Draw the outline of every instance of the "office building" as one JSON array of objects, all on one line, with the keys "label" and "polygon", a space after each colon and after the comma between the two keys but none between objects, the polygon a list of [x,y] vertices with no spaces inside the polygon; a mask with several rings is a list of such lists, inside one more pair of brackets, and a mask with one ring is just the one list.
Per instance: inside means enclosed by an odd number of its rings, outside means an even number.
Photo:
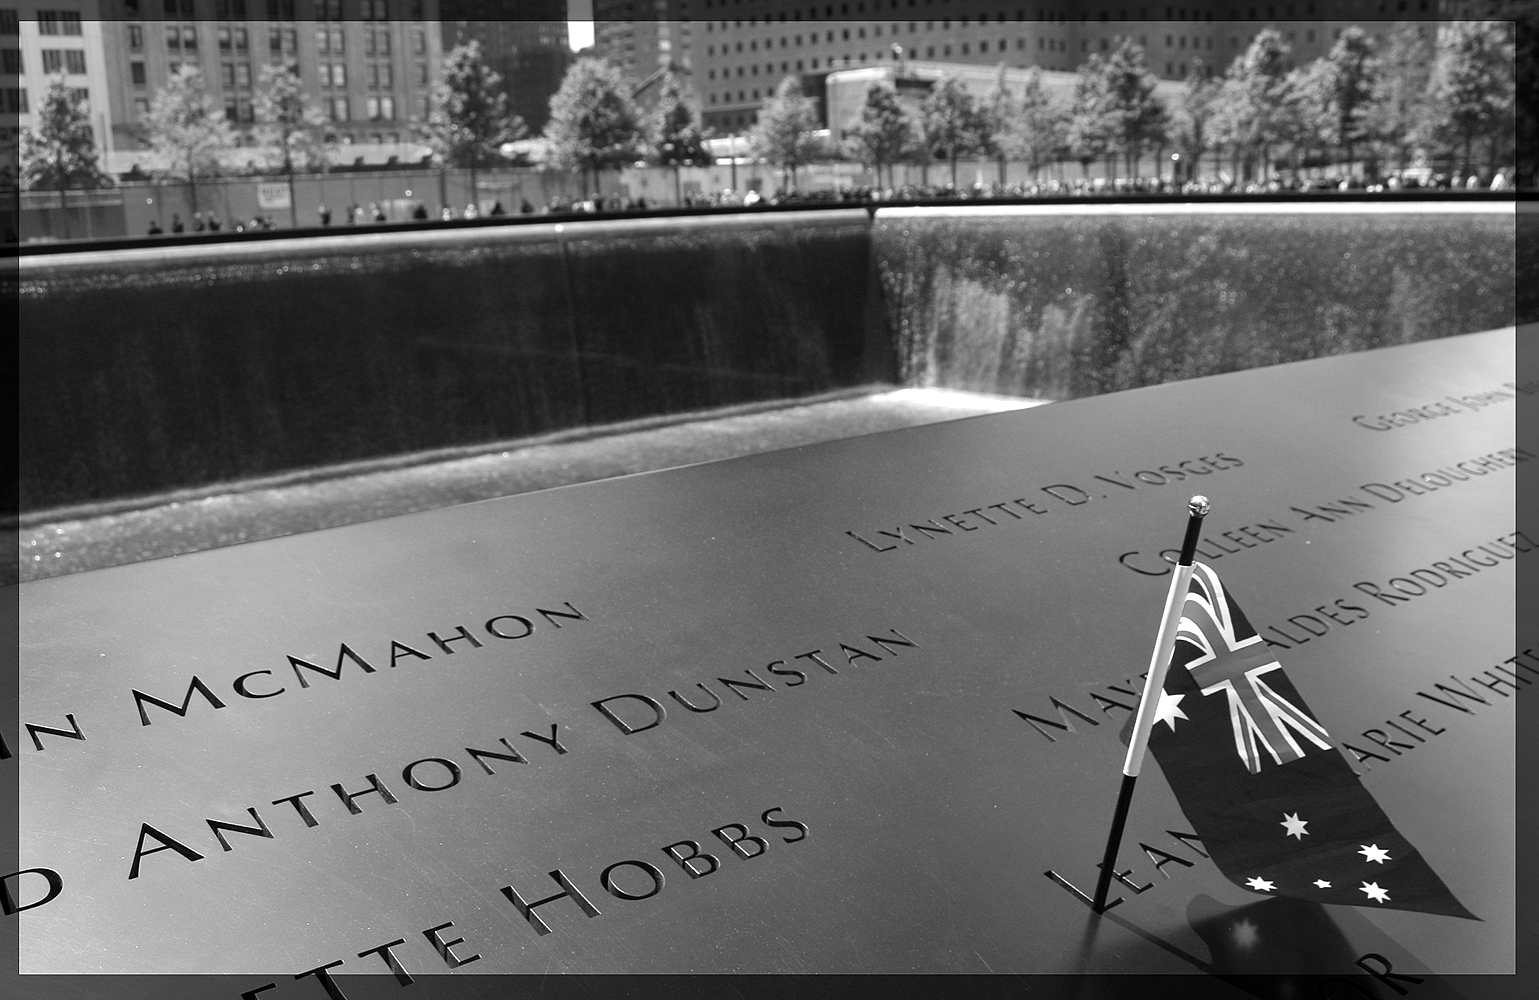
[{"label": "office building", "polygon": [[328,136],[340,146],[359,146],[358,153],[370,163],[411,147],[411,120],[427,117],[432,86],[440,77],[442,53],[436,0],[100,0],[117,167],[143,158],[134,154],[144,148],[139,126],[157,92],[182,65],[200,68],[207,90],[237,130],[242,145],[256,146],[254,99],[263,66],[295,65],[308,95],[329,121]]},{"label": "office building", "polygon": [[479,41],[486,63],[501,76],[510,109],[522,119],[532,135],[541,131],[549,117],[549,99],[559,88],[570,58],[565,0],[440,0],[440,20],[444,51],[471,40]]},{"label": "office building", "polygon": [[0,69],[5,81],[0,86],[0,142],[6,153],[7,171],[17,162],[21,129],[36,127],[36,116],[50,87],[59,79],[86,101],[96,145],[105,165],[113,137],[107,66],[103,51],[102,25],[98,0],[14,0],[0,8]]}]

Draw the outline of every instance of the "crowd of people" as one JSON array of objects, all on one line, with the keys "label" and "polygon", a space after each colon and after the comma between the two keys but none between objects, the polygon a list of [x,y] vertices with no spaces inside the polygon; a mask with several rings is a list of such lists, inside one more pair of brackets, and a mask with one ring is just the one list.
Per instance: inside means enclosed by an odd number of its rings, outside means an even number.
[{"label": "crowd of people", "polygon": [[[1377,193],[1410,190],[1469,191],[1478,190],[1513,191],[1513,174],[1504,168],[1487,177],[1479,173],[1406,172],[1379,179],[1327,174],[1311,177],[1294,176],[1266,181],[1176,180],[1165,178],[1054,178],[1026,183],[923,184],[881,188],[868,186],[785,190],[766,195],[754,188],[684,193],[683,209],[704,209],[788,205],[899,203],[920,201],[1157,195],[1183,196],[1344,192]],[[674,206],[614,194],[584,197],[556,196],[538,208],[524,197],[516,208],[519,215],[562,215],[639,212]],[[252,233],[278,229],[272,216],[221,220],[216,212],[192,212],[190,224],[174,213],[169,228],[171,234],[217,232]],[[315,214],[320,227],[369,225],[409,220],[393,219],[384,204],[373,201],[366,206],[354,202],[336,216],[323,203]],[[485,209],[473,202],[460,209],[445,204],[434,217],[423,202],[412,203],[409,222],[452,221],[505,217],[509,214],[499,199]],[[148,231],[151,236],[163,235],[167,230],[152,219]]]}]

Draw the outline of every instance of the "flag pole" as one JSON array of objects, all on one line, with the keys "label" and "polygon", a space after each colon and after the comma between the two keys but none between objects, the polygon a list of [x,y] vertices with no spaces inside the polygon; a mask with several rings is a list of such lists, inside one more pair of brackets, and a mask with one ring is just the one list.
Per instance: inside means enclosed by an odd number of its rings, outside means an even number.
[{"label": "flag pole", "polygon": [[1143,763],[1148,739],[1164,688],[1164,681],[1173,652],[1177,630],[1193,570],[1193,561],[1203,519],[1211,509],[1207,497],[1193,496],[1188,504],[1189,518],[1183,543],[1167,597],[1161,622],[1123,767],[1123,778],[1092,905],[1096,913],[1103,913],[1135,784]]}]

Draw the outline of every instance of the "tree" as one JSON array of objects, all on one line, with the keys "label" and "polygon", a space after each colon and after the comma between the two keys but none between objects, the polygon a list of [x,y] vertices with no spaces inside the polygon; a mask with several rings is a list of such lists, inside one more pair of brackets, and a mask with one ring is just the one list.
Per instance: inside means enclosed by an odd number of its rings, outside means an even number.
[{"label": "tree", "polygon": [[1040,69],[1034,67],[1028,71],[1021,98],[1016,102],[1014,115],[1006,124],[1000,140],[1009,155],[1025,160],[1031,167],[1034,179],[1039,177],[1042,166],[1059,158],[1067,140],[1067,116],[1064,108],[1048,94],[1043,86]]},{"label": "tree", "polygon": [[986,127],[976,103],[957,77],[948,74],[940,78],[921,104],[921,126],[926,145],[933,150],[942,152],[950,164],[951,184],[954,189],[957,182],[957,161],[959,156],[975,151],[981,146]]},{"label": "tree", "polygon": [[1090,163],[1113,152],[1117,125],[1108,112],[1104,63],[1098,53],[1093,53],[1078,69],[1069,109],[1066,133],[1066,142],[1073,155],[1080,161],[1083,171],[1088,178]]},{"label": "tree", "polygon": [[1171,126],[1171,137],[1179,150],[1187,157],[1185,172],[1188,178],[1197,178],[1202,156],[1212,145],[1211,123],[1215,113],[1222,79],[1210,76],[1202,60],[1195,60],[1185,81],[1186,87],[1172,113]]},{"label": "tree", "polygon": [[1220,92],[1220,112],[1214,118],[1220,135],[1248,160],[1251,155],[1260,155],[1261,179],[1265,179],[1272,146],[1284,138],[1290,112],[1287,75],[1290,68],[1290,49],[1276,30],[1268,28],[1257,33],[1243,54],[1231,64]]},{"label": "tree", "polygon": [[1156,93],[1157,79],[1145,66],[1143,49],[1130,39],[1124,39],[1099,66],[1103,79],[1099,89],[1102,98],[1106,125],[1114,144],[1123,152],[1127,162],[1129,175],[1136,178],[1138,159],[1147,148],[1161,146],[1166,140],[1170,114]]},{"label": "tree", "polygon": [[296,64],[262,66],[254,99],[254,116],[263,139],[272,148],[276,166],[286,176],[289,192],[291,225],[298,226],[294,182],[295,171],[315,172],[324,171],[328,165],[324,135],[326,120],[319,110],[311,106],[309,96],[303,87]]},{"label": "tree", "polygon": [[1485,136],[1491,139],[1491,168],[1495,168],[1502,133],[1511,134],[1514,91],[1514,48],[1503,22],[1481,21],[1453,21],[1438,28],[1437,53],[1431,88],[1432,119],[1438,134],[1448,143],[1462,148],[1462,169],[1467,175],[1472,169],[1471,152],[1474,141]]},{"label": "tree", "polygon": [[990,93],[987,102],[979,106],[979,123],[978,144],[979,151],[994,156],[997,164],[998,183],[1005,184],[1009,149],[1008,130],[1020,110],[1016,100],[1006,84],[1005,64],[1001,63],[998,67],[994,89]]},{"label": "tree", "polygon": [[680,190],[680,167],[709,165],[715,160],[706,149],[698,115],[686,99],[678,81],[670,72],[663,86],[651,126],[652,138],[649,158],[655,165],[674,167],[676,201],[682,202]]},{"label": "tree", "polygon": [[868,86],[864,103],[858,116],[844,129],[851,157],[873,166],[877,176],[877,186],[881,185],[881,170],[884,164],[888,167],[889,186],[893,186],[892,165],[904,157],[912,147],[915,139],[915,127],[910,115],[901,105],[893,88],[878,83]]},{"label": "tree", "polygon": [[22,176],[28,187],[35,189],[53,189],[59,193],[60,207],[64,214],[63,235],[68,238],[67,192],[72,189],[92,189],[109,186],[112,180],[99,166],[95,141],[85,100],[69,88],[62,73],[51,85],[35,115],[36,127],[23,130],[21,154]]},{"label": "tree", "polygon": [[184,64],[154,97],[143,125],[145,138],[159,163],[156,174],[188,184],[193,212],[198,210],[197,183],[198,177],[216,174],[219,168],[218,154],[234,145],[235,139],[230,124],[205,90],[201,72],[190,64]]},{"label": "tree", "polygon": [[1358,27],[1352,26],[1343,30],[1328,54],[1317,62],[1325,139],[1332,144],[1344,148],[1349,174],[1354,164],[1354,148],[1369,136],[1368,113],[1372,104],[1377,68],[1372,37]]},{"label": "tree", "polygon": [[1375,77],[1370,104],[1365,113],[1366,125],[1371,138],[1387,153],[1393,153],[1398,168],[1408,166],[1411,148],[1429,139],[1429,107],[1427,99],[1434,59],[1434,47],[1426,24],[1399,21],[1390,31],[1378,58],[1378,72]]},{"label": "tree", "polygon": [[1295,172],[1315,149],[1335,144],[1332,122],[1335,117],[1332,93],[1331,69],[1324,59],[1318,59],[1306,65],[1290,70],[1285,78],[1285,84],[1280,93],[1284,113],[1277,116],[1277,138],[1290,144]]},{"label": "tree", "polygon": [[560,88],[550,101],[551,116],[545,130],[553,162],[563,168],[581,170],[585,189],[591,171],[596,186],[599,172],[605,169],[615,169],[638,160],[645,141],[640,114],[618,69],[599,59],[578,59],[567,71]]},{"label": "tree", "polygon": [[774,96],[761,107],[756,121],[749,134],[749,146],[754,156],[781,168],[783,176],[789,175],[790,186],[795,186],[797,168],[817,157],[821,151],[821,145],[813,134],[819,128],[813,101],[805,97],[797,78],[787,75],[777,87]]},{"label": "tree", "polygon": [[523,120],[509,111],[501,77],[486,64],[478,41],[472,40],[450,50],[444,57],[442,79],[433,86],[431,111],[426,122],[418,124],[418,130],[440,164],[470,170],[472,199],[478,199],[478,170],[503,162],[501,147],[525,135]]}]

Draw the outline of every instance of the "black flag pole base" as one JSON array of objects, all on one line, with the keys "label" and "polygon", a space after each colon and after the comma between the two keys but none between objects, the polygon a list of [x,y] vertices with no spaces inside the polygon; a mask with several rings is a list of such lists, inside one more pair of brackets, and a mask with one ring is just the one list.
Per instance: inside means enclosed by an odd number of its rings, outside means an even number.
[{"label": "black flag pole base", "polygon": [[1105,855],[1101,864],[1094,897],[1090,904],[1097,914],[1107,911],[1106,900],[1115,866],[1117,855],[1130,806],[1137,776],[1124,774],[1109,834]]}]

